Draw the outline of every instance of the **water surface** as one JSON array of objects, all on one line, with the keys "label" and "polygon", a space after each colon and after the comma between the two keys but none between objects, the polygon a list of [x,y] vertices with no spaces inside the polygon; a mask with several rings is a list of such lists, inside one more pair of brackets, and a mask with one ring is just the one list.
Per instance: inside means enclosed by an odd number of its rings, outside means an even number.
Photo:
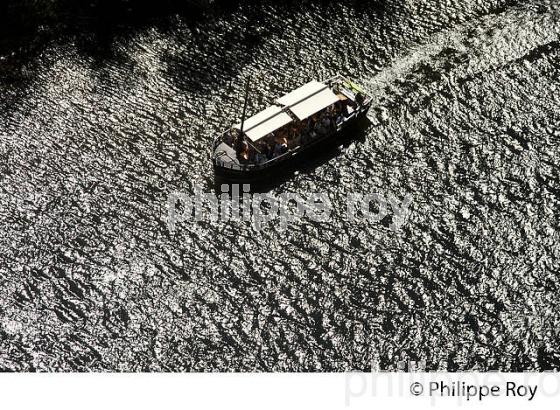
[{"label": "water surface", "polygon": [[[388,1],[358,4],[352,2],[248,5],[194,23],[179,15],[101,36],[93,32],[54,34],[31,50],[4,55],[0,61],[0,224],[0,368],[5,370],[216,371],[327,371],[368,370],[374,361],[391,370],[402,360],[424,360],[428,369],[461,370],[541,370],[559,367],[559,275],[560,8],[556,1],[525,1]],[[253,91],[248,111],[255,112],[279,95],[308,81],[338,73],[346,74],[365,86],[375,99],[370,125],[349,147],[273,186],[271,194],[326,192],[336,208],[329,223],[317,224],[305,218],[281,231],[274,226],[258,232],[241,222],[181,224],[174,236],[167,229],[167,196],[174,191],[190,193],[197,186],[211,193],[214,183],[209,155],[212,137],[240,117],[245,79],[251,76]],[[405,226],[395,234],[386,223],[352,223],[345,219],[345,197],[353,192],[413,197],[410,216]]]}]

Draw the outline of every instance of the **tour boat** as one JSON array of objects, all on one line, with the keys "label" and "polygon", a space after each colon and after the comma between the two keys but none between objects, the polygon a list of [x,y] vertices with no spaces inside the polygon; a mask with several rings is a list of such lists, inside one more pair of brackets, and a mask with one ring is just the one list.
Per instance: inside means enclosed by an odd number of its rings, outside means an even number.
[{"label": "tour boat", "polygon": [[344,133],[365,118],[372,104],[372,99],[358,85],[340,75],[325,81],[312,81],[276,100],[274,104],[250,118],[245,119],[249,85],[245,98],[242,121],[217,137],[213,145],[212,160],[216,177],[233,182],[259,180],[270,177],[283,169],[296,158],[315,152],[327,145],[331,145],[341,139]]}]

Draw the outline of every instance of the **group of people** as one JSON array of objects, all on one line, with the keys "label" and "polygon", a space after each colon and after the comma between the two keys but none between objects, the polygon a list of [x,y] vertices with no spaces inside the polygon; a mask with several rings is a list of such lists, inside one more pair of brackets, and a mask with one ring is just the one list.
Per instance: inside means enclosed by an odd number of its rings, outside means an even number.
[{"label": "group of people", "polygon": [[290,150],[300,145],[304,145],[319,137],[325,136],[336,130],[353,111],[356,107],[354,103],[348,100],[344,102],[339,101],[321,112],[317,113],[305,120],[296,123],[292,123],[263,138],[254,145],[250,145],[238,129],[233,129],[225,135],[224,142],[234,148],[236,152],[237,158],[241,163],[251,163],[260,164],[280,156],[286,153]]},{"label": "group of people", "polygon": [[251,161],[251,150],[249,145],[245,138],[242,134],[238,129],[233,128],[225,133],[223,139],[224,143],[235,149],[236,155],[238,160],[243,163],[247,163]]}]

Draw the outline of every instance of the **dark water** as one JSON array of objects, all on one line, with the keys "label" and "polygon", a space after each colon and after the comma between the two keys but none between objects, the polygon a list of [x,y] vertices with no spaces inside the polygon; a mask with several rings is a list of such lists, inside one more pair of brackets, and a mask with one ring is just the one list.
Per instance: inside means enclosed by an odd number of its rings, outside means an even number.
[{"label": "dark water", "polygon": [[[401,360],[424,360],[428,369],[463,370],[540,370],[560,367],[559,242],[560,188],[560,5],[555,1],[394,1],[358,4],[351,2],[248,6],[210,16],[196,24],[181,15],[110,31],[54,34],[26,51],[6,52],[0,61],[0,224],[0,369],[9,370],[201,371],[206,370],[324,371],[367,370],[378,360],[384,369],[395,369]],[[342,152],[275,185],[272,194],[326,192],[336,208],[329,223],[319,224],[303,219],[282,232],[274,227],[258,232],[239,222],[182,224],[173,237],[166,228],[167,196],[172,191],[191,192],[196,185],[210,192],[214,185],[209,155],[212,136],[239,117],[244,80],[251,75],[255,92],[249,108],[253,113],[275,97],[311,79],[327,77],[340,71],[366,86],[376,99],[369,128]],[[396,233],[383,224],[351,223],[345,219],[345,196],[353,192],[413,197],[409,221]]]}]

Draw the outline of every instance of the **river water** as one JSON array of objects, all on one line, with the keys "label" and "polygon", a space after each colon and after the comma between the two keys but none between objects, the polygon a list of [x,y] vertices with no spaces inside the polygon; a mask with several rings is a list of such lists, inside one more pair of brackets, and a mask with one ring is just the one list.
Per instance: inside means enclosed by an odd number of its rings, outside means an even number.
[{"label": "river water", "polygon": [[[38,46],[3,55],[0,61],[0,368],[4,370],[215,371],[326,371],[369,370],[372,364],[395,370],[403,360],[425,361],[428,370],[539,370],[559,367],[560,205],[560,5],[555,1],[458,0],[423,2],[422,0],[364,2],[301,2],[296,5],[244,5],[194,23],[178,15],[113,31],[54,34]],[[214,181],[209,156],[212,137],[240,117],[245,79],[253,79],[249,111],[254,113],[278,96],[310,80],[325,78],[338,73],[352,77],[375,97],[369,124],[351,143],[269,187],[270,194],[326,192],[335,207],[328,222],[294,221],[283,231],[273,224],[259,231],[242,222],[182,223],[172,235],[167,226],[167,197],[172,192],[214,191]],[[351,193],[375,193],[412,198],[409,217],[399,230],[390,229],[390,220],[379,223],[352,222],[346,218],[345,199]]]}]

